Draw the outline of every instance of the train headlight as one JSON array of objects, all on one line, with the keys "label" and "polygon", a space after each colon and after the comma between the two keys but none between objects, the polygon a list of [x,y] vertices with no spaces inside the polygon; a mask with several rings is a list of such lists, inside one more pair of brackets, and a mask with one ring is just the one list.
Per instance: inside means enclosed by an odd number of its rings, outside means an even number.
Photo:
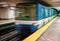
[{"label": "train headlight", "polygon": [[37,23],[32,23],[33,26],[37,26]]}]

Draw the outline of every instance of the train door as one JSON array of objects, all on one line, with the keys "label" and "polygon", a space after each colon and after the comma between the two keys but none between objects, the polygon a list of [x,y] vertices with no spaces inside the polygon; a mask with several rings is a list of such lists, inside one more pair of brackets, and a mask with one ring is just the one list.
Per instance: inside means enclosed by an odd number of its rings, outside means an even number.
[{"label": "train door", "polygon": [[52,20],[53,18],[53,8],[51,13],[52,15]]},{"label": "train door", "polygon": [[48,9],[48,21],[52,20],[51,19],[51,11],[49,7]]},{"label": "train door", "polygon": [[52,18],[52,9],[49,10],[51,10],[50,14],[51,12],[51,20]]},{"label": "train door", "polygon": [[51,19],[51,9],[49,10],[50,16],[50,21]]},{"label": "train door", "polygon": [[45,25],[48,21],[48,10],[49,9],[45,8],[45,21],[44,19],[45,23]]},{"label": "train door", "polygon": [[44,13],[45,7],[41,7],[43,8],[40,10],[42,10],[42,14],[40,15],[42,15],[43,25],[45,25],[45,20],[44,22],[45,18],[45,11]]}]

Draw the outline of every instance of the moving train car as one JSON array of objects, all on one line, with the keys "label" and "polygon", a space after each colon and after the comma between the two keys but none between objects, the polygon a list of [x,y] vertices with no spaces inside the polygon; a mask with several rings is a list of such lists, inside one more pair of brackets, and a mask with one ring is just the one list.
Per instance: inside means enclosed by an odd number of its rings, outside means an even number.
[{"label": "moving train car", "polygon": [[53,9],[43,5],[39,3],[33,2],[27,2],[23,3],[18,3],[16,6],[16,13],[15,11],[16,15],[16,29],[22,33],[24,33],[26,35],[28,33],[32,33],[39,29],[40,28],[52,19],[53,17],[53,16],[57,15],[53,12],[54,10]]}]

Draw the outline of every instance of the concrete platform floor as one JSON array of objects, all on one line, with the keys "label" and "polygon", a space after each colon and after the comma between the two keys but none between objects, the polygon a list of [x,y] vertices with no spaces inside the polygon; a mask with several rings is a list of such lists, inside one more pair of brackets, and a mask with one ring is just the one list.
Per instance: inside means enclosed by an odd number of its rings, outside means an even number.
[{"label": "concrete platform floor", "polygon": [[60,41],[60,18],[58,18],[47,30],[37,41]]},{"label": "concrete platform floor", "polygon": [[14,20],[0,20],[0,25],[9,23],[14,22],[16,21]]}]

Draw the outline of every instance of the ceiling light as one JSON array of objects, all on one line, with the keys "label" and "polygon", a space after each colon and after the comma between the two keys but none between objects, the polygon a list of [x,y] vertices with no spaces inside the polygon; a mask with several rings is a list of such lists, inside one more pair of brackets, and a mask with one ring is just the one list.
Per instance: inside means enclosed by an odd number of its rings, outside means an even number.
[{"label": "ceiling light", "polygon": [[0,2],[0,4],[7,4],[7,2]]},{"label": "ceiling light", "polygon": [[51,0],[54,2],[60,2],[60,0]]},{"label": "ceiling light", "polygon": [[7,7],[9,5],[3,5],[3,7]]}]

